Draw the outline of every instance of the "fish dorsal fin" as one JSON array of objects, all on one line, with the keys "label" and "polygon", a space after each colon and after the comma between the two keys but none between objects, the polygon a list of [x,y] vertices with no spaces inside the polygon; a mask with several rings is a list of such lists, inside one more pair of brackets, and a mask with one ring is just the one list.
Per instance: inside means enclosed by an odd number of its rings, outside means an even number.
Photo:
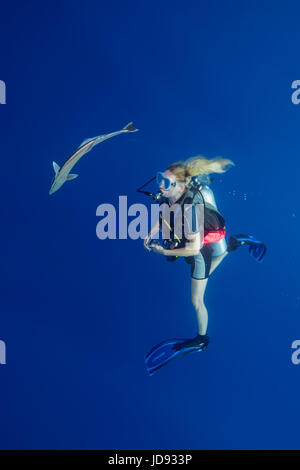
[{"label": "fish dorsal fin", "polygon": [[80,147],[92,140],[94,139],[92,138],[88,138],[84,140],[79,146]]},{"label": "fish dorsal fin", "polygon": [[67,176],[67,180],[71,180],[76,178],[80,175],[76,174],[70,174]]},{"label": "fish dorsal fin", "polygon": [[55,172],[55,175],[57,175],[57,173],[58,173],[60,169],[59,165],[55,162],[53,160],[53,168]]}]

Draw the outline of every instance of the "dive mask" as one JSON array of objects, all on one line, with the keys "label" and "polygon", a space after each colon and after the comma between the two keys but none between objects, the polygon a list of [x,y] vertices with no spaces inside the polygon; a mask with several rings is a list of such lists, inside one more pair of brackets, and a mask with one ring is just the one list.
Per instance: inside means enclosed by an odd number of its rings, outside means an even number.
[{"label": "dive mask", "polygon": [[156,176],[156,181],[159,186],[161,186],[162,183],[163,185],[165,190],[168,191],[173,187],[176,186],[176,182],[172,182],[170,178],[166,177],[165,177],[163,172],[158,172]]}]

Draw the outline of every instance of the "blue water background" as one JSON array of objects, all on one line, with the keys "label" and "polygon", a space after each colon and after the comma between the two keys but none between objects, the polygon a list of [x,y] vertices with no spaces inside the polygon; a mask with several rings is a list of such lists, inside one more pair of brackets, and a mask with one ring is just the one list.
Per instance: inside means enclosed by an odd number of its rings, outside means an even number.
[{"label": "blue water background", "polygon": [[[0,448],[10,449],[299,449],[299,367],[291,363],[291,343],[300,337],[299,240],[300,107],[291,103],[292,81],[300,79],[299,44],[299,1],[170,1],[158,2],[84,1],[40,2],[32,0],[2,5],[0,36],[1,63],[0,77],[7,85],[7,104],[0,107],[1,161],[1,308],[0,337],[7,346],[7,365],[0,365]],[[226,174],[216,177],[213,187],[219,208],[226,218],[228,233],[251,233],[268,244],[268,255],[260,266],[242,249],[228,256],[209,280],[206,295],[211,343],[206,352],[183,357],[149,378],[144,368],[144,354],[155,344],[170,337],[190,337],[196,335],[196,318],[189,298],[189,268],[182,259],[174,264],[144,250],[141,240],[99,240],[96,236],[96,208],[103,202],[117,205],[119,195],[128,195],[128,203],[149,203],[135,188],[172,162],[198,154],[228,157],[237,165]],[[131,120],[141,131],[130,135],[119,136],[96,147],[74,169],[80,178],[65,184],[55,195],[47,195],[53,175],[52,160],[61,165],[85,138],[120,129]]]}]

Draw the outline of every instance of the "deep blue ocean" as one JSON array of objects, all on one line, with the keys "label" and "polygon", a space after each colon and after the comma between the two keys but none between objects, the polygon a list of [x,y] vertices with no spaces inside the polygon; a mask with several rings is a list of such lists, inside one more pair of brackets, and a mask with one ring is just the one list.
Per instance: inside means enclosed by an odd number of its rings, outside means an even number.
[{"label": "deep blue ocean", "polygon": [[[299,449],[300,388],[300,365],[292,364],[292,342],[300,338],[299,239],[300,105],[292,104],[292,82],[300,79],[299,44],[300,38],[299,1],[170,1],[158,2],[82,1],[19,1],[2,3],[0,21],[1,79],[6,85],[6,104],[0,104],[1,162],[1,304],[0,339],[6,344],[6,364],[0,364],[0,449]],[[98,240],[96,208],[103,203],[118,205],[119,195],[127,195],[129,204],[140,203],[150,205],[150,200],[135,189],[171,163],[199,154],[230,158],[236,165],[223,175],[216,175],[212,187],[229,234],[250,233],[267,244],[268,252],[261,265],[251,258],[244,247],[226,257],[209,280],[206,295],[211,343],[205,352],[182,357],[150,377],[145,371],[144,356],[152,346],[167,338],[196,336],[196,317],[190,299],[190,271],[182,258],[174,263],[144,249],[142,240]],[[100,144],[78,162],[74,170],[80,177],[63,185],[53,196],[48,194],[53,175],[52,160],[62,165],[84,139],[120,129],[132,120],[140,132],[119,136]]]}]

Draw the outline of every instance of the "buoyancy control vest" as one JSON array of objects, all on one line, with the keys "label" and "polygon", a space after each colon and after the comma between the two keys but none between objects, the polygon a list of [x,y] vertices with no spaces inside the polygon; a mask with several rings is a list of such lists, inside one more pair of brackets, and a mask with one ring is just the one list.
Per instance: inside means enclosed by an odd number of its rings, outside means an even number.
[{"label": "buoyancy control vest", "polygon": [[[215,199],[212,191],[208,185],[201,185],[201,189],[188,189],[176,203],[181,205],[183,209],[185,204],[193,205],[200,204],[204,204],[204,244],[218,241],[225,237],[225,220],[217,209]],[[163,214],[160,212],[160,231],[162,228]],[[174,225],[170,219],[171,232],[173,229]],[[176,239],[176,234],[172,233],[172,240]],[[184,222],[182,219],[182,225]]]}]

